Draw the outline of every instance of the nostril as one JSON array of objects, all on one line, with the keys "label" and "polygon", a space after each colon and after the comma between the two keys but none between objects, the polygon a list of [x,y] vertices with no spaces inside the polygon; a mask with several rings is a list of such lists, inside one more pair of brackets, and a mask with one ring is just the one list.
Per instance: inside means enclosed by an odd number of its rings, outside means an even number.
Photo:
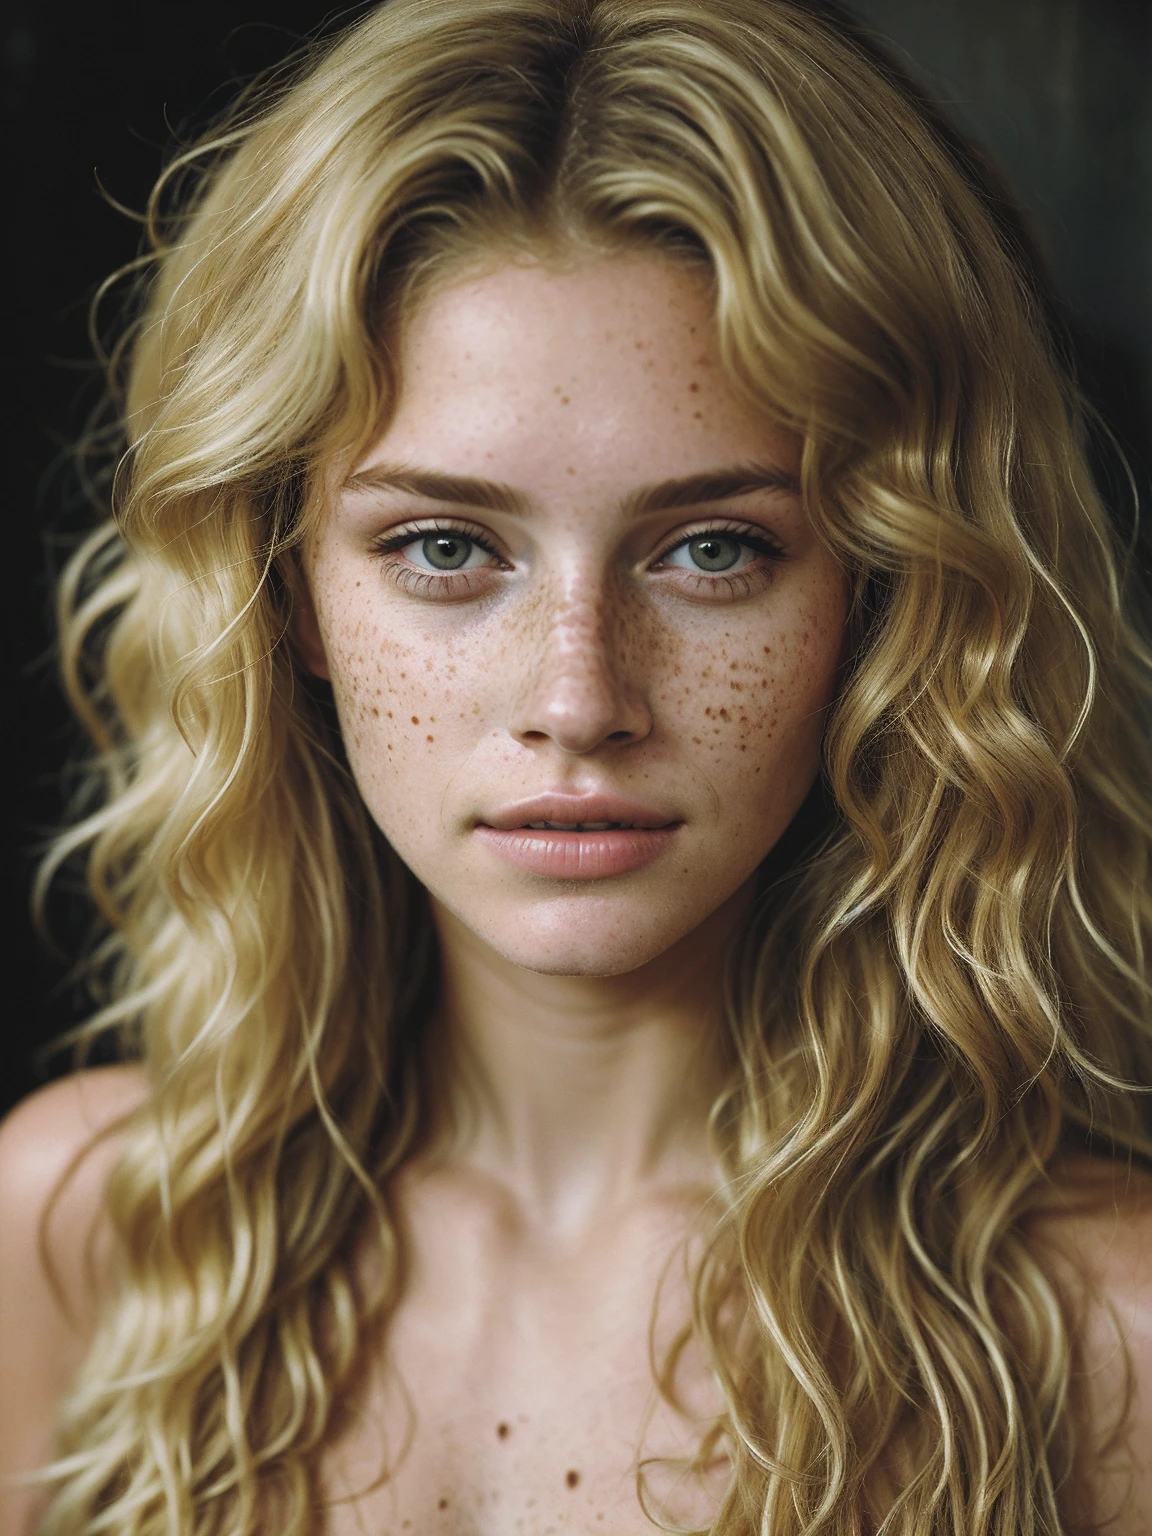
[{"label": "nostril", "polygon": [[[539,746],[551,741],[565,751],[586,752],[603,745],[623,747],[645,737],[651,725],[646,704],[634,688],[634,678],[625,683],[604,656],[581,653],[581,657],[555,657],[548,652],[537,675],[531,680],[524,696],[513,707],[514,733],[521,742]],[[578,668],[573,663],[577,658],[582,662]]]}]

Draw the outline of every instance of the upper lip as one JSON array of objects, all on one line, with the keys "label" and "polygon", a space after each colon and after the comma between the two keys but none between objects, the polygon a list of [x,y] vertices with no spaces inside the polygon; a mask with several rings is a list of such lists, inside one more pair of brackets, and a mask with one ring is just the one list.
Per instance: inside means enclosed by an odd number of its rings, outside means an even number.
[{"label": "upper lip", "polygon": [[479,824],[498,830],[517,830],[536,822],[550,822],[565,826],[608,823],[643,829],[657,829],[676,824],[680,819],[661,810],[614,794],[579,795],[567,793],[549,793],[512,803],[491,814],[479,817]]}]

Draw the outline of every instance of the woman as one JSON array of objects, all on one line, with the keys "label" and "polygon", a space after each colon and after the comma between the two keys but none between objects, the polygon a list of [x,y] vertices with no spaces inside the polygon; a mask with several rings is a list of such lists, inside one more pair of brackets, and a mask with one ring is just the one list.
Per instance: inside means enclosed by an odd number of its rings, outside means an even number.
[{"label": "woman", "polygon": [[985,1533],[1146,1530],[1152,1515],[1152,1254],[1147,743],[1149,654],[1125,611],[1118,547],[1085,466],[1080,411],[1050,338],[1036,265],[997,183],[888,60],[830,8],[779,0],[390,0],[181,163],[205,169],[173,221],[155,224],[158,268],[132,342],[115,517],[77,556],[62,590],[64,653],[71,694],[99,746],[104,802],[61,841],[53,865],[85,849],[112,987],[89,1032],[118,1030],[129,1065],[77,1074],[20,1107],[0,1142],[5,1471],[48,1470],[8,1494],[5,1534],[602,1531]]}]

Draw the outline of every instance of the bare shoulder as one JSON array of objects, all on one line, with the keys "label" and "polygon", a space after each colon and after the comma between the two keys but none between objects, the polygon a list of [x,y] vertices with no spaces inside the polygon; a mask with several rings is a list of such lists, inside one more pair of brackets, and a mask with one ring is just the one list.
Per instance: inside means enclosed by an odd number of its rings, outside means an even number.
[{"label": "bare shoulder", "polygon": [[0,1122],[0,1173],[18,1165],[24,1173],[33,1172],[37,1164],[45,1171],[45,1159],[53,1158],[60,1167],[90,1141],[139,1105],[146,1091],[141,1067],[128,1064],[90,1068],[72,1073],[37,1090],[21,1101]]},{"label": "bare shoulder", "polygon": [[77,1218],[88,1217],[99,1207],[103,1186],[118,1149],[115,1129],[141,1102],[146,1092],[142,1070],[131,1065],[87,1069],[45,1086],[18,1104],[0,1124],[0,1229],[7,1238],[0,1253],[5,1259],[13,1254],[12,1234],[38,1226],[45,1215],[49,1220],[49,1237],[58,1236],[66,1242],[76,1230]]},{"label": "bare shoulder", "polygon": [[1107,1524],[1110,1536],[1146,1536],[1152,1528],[1152,1174],[1084,1158],[1068,1165],[1035,1229],[1044,1250],[1052,1256],[1053,1276],[1067,1299],[1073,1327],[1077,1377],[1075,1394],[1081,1405],[1080,1433],[1086,1450],[1084,1476],[1092,1519]]},{"label": "bare shoulder", "polygon": [[[142,1072],[133,1067],[105,1067],[73,1074],[30,1095],[0,1123],[0,1410],[0,1476],[27,1471],[47,1458],[58,1401],[86,1353],[92,1321],[104,1187],[118,1151],[117,1125],[141,1103],[145,1090]],[[0,1487],[0,1536],[22,1530],[31,1507],[26,1496]]]}]

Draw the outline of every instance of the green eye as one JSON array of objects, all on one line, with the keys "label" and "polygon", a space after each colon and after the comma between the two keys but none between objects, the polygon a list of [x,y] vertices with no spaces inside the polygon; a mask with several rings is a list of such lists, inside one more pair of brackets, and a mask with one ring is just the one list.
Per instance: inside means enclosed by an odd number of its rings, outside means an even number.
[{"label": "green eye", "polygon": [[425,537],[421,542],[420,549],[424,559],[431,568],[439,570],[454,570],[462,568],[468,561],[473,551],[473,541],[466,536],[448,533],[440,533]]},{"label": "green eye", "polygon": [[716,534],[704,534],[689,540],[672,554],[686,554],[690,563],[698,569],[711,573],[727,571],[738,564],[744,549],[742,542],[735,537]]}]

